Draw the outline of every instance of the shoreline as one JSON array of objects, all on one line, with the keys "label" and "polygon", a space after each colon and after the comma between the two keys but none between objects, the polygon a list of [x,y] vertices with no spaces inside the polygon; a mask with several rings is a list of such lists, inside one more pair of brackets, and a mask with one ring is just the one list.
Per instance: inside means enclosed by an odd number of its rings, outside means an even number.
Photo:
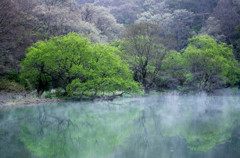
[{"label": "shoreline", "polygon": [[67,100],[56,98],[39,98],[34,95],[31,93],[0,93],[0,110],[1,108],[12,107],[21,107],[28,106],[32,104],[50,103],[53,102],[62,102]]},{"label": "shoreline", "polygon": [[55,103],[59,102],[76,101],[80,102],[85,101],[98,101],[109,100],[111,101],[118,97],[118,96],[101,97],[93,98],[88,98],[82,99],[70,97],[64,99],[58,98],[39,98],[33,95],[29,94],[22,93],[22,94],[7,93],[7,94],[0,93],[0,110],[1,108],[14,107],[19,107],[32,106],[30,105],[35,104],[37,105],[43,103]]},{"label": "shoreline", "polygon": [[[105,100],[111,101],[121,96],[107,96],[94,98],[89,98],[81,99],[72,97],[64,98],[39,98],[32,94],[34,93],[0,93],[0,110],[1,108],[14,107],[20,107],[31,106],[32,104],[51,103],[63,102],[72,101],[76,101],[80,102],[85,101],[107,101]],[[172,96],[177,95],[181,96],[196,95],[201,95],[218,96],[222,96],[224,95],[229,96],[236,95],[240,95],[240,91],[239,89],[237,93],[230,92],[229,89],[224,89],[222,92],[222,88],[221,90],[216,90],[214,93],[208,94],[206,92],[190,93],[182,93],[179,91],[174,90],[170,91],[156,92],[153,91],[148,94],[133,96],[131,97],[136,97],[152,95],[168,95]]]},{"label": "shoreline", "polygon": [[33,104],[50,103],[61,102],[63,102],[67,100],[57,99],[49,99],[33,98],[25,98],[27,99],[23,99],[19,101],[10,100],[6,102],[4,102],[0,104],[0,108],[13,107],[20,107],[31,106]]}]

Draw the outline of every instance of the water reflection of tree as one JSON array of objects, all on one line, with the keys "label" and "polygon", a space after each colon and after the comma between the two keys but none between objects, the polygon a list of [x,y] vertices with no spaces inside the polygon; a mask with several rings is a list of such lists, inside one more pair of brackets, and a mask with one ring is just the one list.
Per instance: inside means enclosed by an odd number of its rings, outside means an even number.
[{"label": "water reflection of tree", "polygon": [[[233,97],[225,98],[216,98],[212,97],[208,98],[202,98],[203,102],[198,102],[198,100],[194,100],[183,97],[182,99],[178,99],[172,103],[178,104],[173,106],[169,100],[164,104],[164,100],[153,103],[145,103],[149,105],[144,110],[136,123],[138,128],[134,134],[132,134],[127,143],[128,145],[121,150],[122,153],[118,153],[117,158],[123,157],[128,158],[145,158],[149,157],[153,158],[164,157],[177,157],[181,158],[192,157],[201,157],[212,154],[221,157],[227,156],[223,152],[225,148],[231,149],[227,151],[231,153],[233,146],[235,149],[235,153],[240,145],[238,135],[233,133],[234,129],[239,126],[240,116],[238,108],[238,99]],[[237,153],[231,155],[236,157]],[[201,105],[196,105],[193,103],[198,103]],[[221,147],[219,151],[219,146]],[[218,152],[223,154],[218,154]]]},{"label": "water reflection of tree", "polygon": [[37,113],[33,117],[26,120],[21,123],[22,134],[21,135],[21,139],[24,143],[27,149],[35,155],[41,157],[56,158],[72,158],[103,157],[105,158],[112,154],[115,149],[119,145],[127,138],[129,134],[132,129],[129,124],[126,124],[126,122],[134,120],[138,116],[139,110],[133,110],[123,114],[119,118],[119,113],[113,112],[108,112],[103,114],[95,113],[90,110],[85,109],[69,110],[65,111],[62,115],[58,116],[53,113],[49,113],[44,107],[39,107]]},{"label": "water reflection of tree", "polygon": [[48,113],[47,112],[44,106],[39,106],[37,109],[36,113],[31,117],[26,118],[26,119],[21,122],[21,134],[20,138],[24,143],[27,149],[37,156],[52,157],[67,157],[66,142],[67,144],[68,131],[71,126],[73,126],[68,118],[55,116]]}]

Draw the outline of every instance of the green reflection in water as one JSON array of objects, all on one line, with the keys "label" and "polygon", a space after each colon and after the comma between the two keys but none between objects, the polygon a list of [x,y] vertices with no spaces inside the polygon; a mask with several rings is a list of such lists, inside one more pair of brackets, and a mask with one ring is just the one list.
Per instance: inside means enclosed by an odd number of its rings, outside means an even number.
[{"label": "green reflection in water", "polygon": [[22,130],[20,139],[23,141],[27,149],[35,155],[41,157],[56,158],[63,158],[70,157],[77,158],[84,157],[82,158],[93,157],[105,157],[112,154],[116,147],[120,145],[129,135],[134,128],[133,128],[132,124],[133,120],[137,118],[141,110],[139,109],[132,109],[128,112],[112,111],[101,113],[82,108],[80,109],[70,109],[65,113],[65,117],[61,117],[55,116],[47,113],[44,106],[41,110],[39,107],[39,115],[37,115],[26,122],[22,122],[21,125]]},{"label": "green reflection in water", "polygon": [[[161,109],[161,114],[171,113],[175,113],[177,108],[179,113],[180,114],[170,115],[166,117],[170,117],[174,116],[174,120],[173,117],[170,124],[168,119],[164,118],[160,121],[161,123],[161,130],[164,135],[170,137],[178,136],[185,139],[188,148],[195,151],[201,151],[205,152],[215,147],[216,145],[225,143],[228,141],[230,141],[233,129],[237,127],[240,123],[239,121],[240,117],[240,112],[235,110],[239,108],[239,98],[237,97],[226,98],[226,102],[218,97],[208,97],[204,98],[204,101],[197,101],[191,105],[191,100],[193,99],[188,98],[184,101],[181,99],[177,101],[181,102],[176,106],[180,106],[180,109],[175,107],[173,111],[170,111],[173,109],[165,108]],[[220,101],[219,100],[223,102],[218,103],[215,101]],[[202,107],[198,108],[202,103]],[[200,102],[200,105],[195,104]]]},{"label": "green reflection in water", "polygon": [[[240,158],[240,102],[238,96],[226,96],[222,97],[204,96],[147,96],[149,97],[131,98],[123,98],[110,102],[89,102],[81,103],[75,102],[48,104],[32,107],[26,107],[19,109],[11,109],[0,112],[0,153],[3,158],[11,157],[14,155],[19,155],[19,157],[40,158],[127,158],[203,158],[223,158],[227,157],[236,158]],[[11,144],[11,149],[5,146],[7,144]]]}]

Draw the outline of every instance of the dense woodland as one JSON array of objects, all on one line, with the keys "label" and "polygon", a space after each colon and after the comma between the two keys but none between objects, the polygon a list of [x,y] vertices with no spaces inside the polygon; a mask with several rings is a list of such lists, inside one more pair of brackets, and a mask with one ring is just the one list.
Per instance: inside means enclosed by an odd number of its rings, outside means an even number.
[{"label": "dense woodland", "polygon": [[177,89],[182,91],[203,90],[209,92],[219,88],[239,85],[240,73],[240,0],[234,0],[131,0],[13,0],[1,0],[0,5],[0,66],[1,82],[0,91],[23,91],[33,89],[37,89],[39,95],[52,88],[61,88],[69,95],[90,95],[95,96],[117,91],[121,94],[125,92],[134,92],[167,89]]}]

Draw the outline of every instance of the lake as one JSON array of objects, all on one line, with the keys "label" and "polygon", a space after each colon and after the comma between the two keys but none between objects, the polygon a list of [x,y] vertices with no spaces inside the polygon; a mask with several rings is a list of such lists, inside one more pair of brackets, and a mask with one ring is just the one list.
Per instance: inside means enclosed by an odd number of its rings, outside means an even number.
[{"label": "lake", "polygon": [[177,95],[154,95],[132,98],[120,98],[113,101],[75,102],[48,103],[18,108],[5,108],[0,110],[0,157],[3,158],[240,158],[240,97],[236,95],[234,96],[209,96],[202,94],[198,95],[179,96]]}]

